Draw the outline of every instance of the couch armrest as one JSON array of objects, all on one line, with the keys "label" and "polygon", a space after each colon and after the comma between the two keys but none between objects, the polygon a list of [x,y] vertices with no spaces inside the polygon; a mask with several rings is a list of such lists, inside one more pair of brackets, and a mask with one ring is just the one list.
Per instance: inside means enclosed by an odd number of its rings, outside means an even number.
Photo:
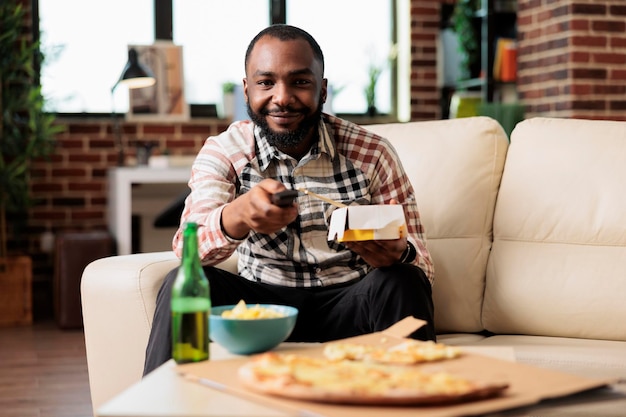
[{"label": "couch armrest", "polygon": [[180,263],[174,252],[158,252],[110,257],[99,259],[89,264],[83,272],[81,284],[81,298],[87,358],[92,403],[94,411],[106,401],[142,378],[146,346],[150,331],[155,307],[156,295],[166,274]]},{"label": "couch armrest", "polygon": [[[142,378],[146,347],[152,324],[157,294],[165,277],[169,271],[179,265],[180,261],[172,251],[106,257],[92,262],[84,270],[81,283],[82,308],[86,349],[92,403],[94,411],[107,401]],[[237,258],[236,253],[216,267],[237,273]]]}]

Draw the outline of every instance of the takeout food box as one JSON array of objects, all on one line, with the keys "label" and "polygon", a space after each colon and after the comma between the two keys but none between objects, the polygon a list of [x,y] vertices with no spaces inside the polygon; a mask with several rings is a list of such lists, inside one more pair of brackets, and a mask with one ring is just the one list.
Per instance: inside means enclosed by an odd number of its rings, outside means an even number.
[{"label": "takeout food box", "polygon": [[[289,399],[258,393],[246,388],[238,379],[237,373],[239,368],[250,360],[250,356],[242,356],[231,359],[206,361],[198,363],[176,365],[176,370],[180,376],[205,386],[209,389],[217,389],[244,399],[260,403],[285,412],[289,415],[308,415],[334,417],[427,417],[448,417],[486,414],[535,404],[545,399],[552,399],[615,383],[617,379],[592,379],[522,364],[478,354],[474,350],[467,349],[460,358],[409,366],[418,366],[425,372],[435,372],[442,371],[479,381],[490,382],[507,382],[509,387],[502,396],[469,402],[446,405],[411,406],[338,405]],[[406,341],[405,336],[422,326],[425,322],[411,317],[407,317],[384,331],[345,339],[344,341],[384,347],[391,347]],[[282,344],[274,351],[316,357],[323,357],[324,344],[301,348],[296,344]]]},{"label": "takeout food box", "polygon": [[338,242],[353,241],[380,240],[398,239],[407,235],[407,230],[403,207],[400,205],[356,205],[334,210],[331,216],[328,236],[328,240],[337,240]]}]

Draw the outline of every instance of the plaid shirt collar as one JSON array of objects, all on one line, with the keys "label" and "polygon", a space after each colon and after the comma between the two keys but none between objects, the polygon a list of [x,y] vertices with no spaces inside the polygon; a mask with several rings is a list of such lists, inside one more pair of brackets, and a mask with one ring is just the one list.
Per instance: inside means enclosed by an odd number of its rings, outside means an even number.
[{"label": "plaid shirt collar", "polygon": [[[261,135],[261,130],[259,126],[255,126],[254,131],[256,146],[256,154],[260,170],[265,171],[273,160],[283,160],[291,158],[276,148],[267,141],[266,137]],[[336,146],[334,141],[329,132],[329,126],[326,125],[324,115],[318,125],[318,141],[314,144],[305,158],[315,158],[322,154],[327,153],[332,161],[336,155]]]}]

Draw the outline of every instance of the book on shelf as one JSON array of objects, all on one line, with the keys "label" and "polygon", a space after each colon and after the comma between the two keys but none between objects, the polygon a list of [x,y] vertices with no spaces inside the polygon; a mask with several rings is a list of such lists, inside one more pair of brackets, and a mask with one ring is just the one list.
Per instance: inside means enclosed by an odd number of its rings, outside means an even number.
[{"label": "book on shelf", "polygon": [[509,82],[516,80],[517,66],[517,45],[515,39],[501,37],[497,39],[493,68],[493,73],[494,79],[498,81]]}]

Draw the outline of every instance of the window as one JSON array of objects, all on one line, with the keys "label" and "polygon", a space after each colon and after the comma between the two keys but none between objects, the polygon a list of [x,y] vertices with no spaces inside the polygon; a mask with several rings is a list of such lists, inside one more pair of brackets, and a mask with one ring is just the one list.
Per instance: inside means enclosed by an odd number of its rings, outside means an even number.
[{"label": "window", "polygon": [[332,110],[337,113],[354,113],[363,114],[368,110],[364,90],[368,82],[368,70],[370,66],[379,67],[382,71],[376,89],[376,108],[383,113],[389,113],[391,109],[390,78],[391,73],[388,57],[392,51],[392,1],[370,1],[365,8],[362,0],[317,0],[313,3],[309,0],[286,0],[287,23],[300,27],[310,33],[319,43],[324,53],[326,66],[325,75],[332,89]]},{"label": "window", "polygon": [[127,60],[127,44],[151,44],[154,40],[154,29],[153,0],[109,0],[105,2],[70,0],[39,0],[40,28],[41,41],[45,59],[41,72],[41,84],[44,95],[50,102],[47,110],[66,113],[107,113],[113,110],[125,112],[128,108],[128,94],[121,88],[115,90],[115,105],[112,110],[111,89],[120,75]]},{"label": "window", "polygon": [[[119,87],[111,95],[111,89],[117,80],[127,59],[127,45],[132,44],[152,44],[155,38],[155,13],[159,16],[160,10],[154,10],[155,0],[84,2],[76,0],[38,0],[42,46],[46,59],[41,72],[42,89],[49,100],[48,110],[63,113],[93,113],[126,112],[128,108],[128,91]],[[316,38],[325,54],[327,77],[332,88],[333,112],[363,114],[367,108],[364,91],[367,80],[367,71],[370,64],[380,66],[382,70],[377,87],[377,109],[383,113],[392,112],[392,71],[387,59],[394,41],[394,0],[376,0],[363,7],[361,0],[315,0],[286,0],[286,22],[303,28]],[[191,104],[217,104],[221,102],[223,82],[240,83],[244,75],[244,53],[251,38],[269,23],[271,0],[172,0],[172,36],[174,43],[183,46],[183,63],[186,101]]]},{"label": "window", "polygon": [[173,39],[176,44],[183,45],[183,61],[185,77],[185,94],[190,104],[220,103],[222,94],[221,85],[226,82],[234,82],[240,84],[244,76],[244,59],[245,51],[251,39],[261,30],[269,25],[269,5],[268,1],[250,0],[173,0]]}]

